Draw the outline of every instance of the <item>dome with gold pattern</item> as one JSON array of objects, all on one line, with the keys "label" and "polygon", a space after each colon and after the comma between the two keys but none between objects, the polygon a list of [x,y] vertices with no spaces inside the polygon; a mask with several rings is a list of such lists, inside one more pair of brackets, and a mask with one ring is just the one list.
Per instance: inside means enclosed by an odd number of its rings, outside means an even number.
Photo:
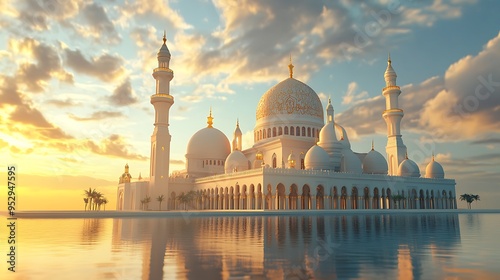
[{"label": "dome with gold pattern", "polygon": [[258,120],[265,117],[281,115],[290,115],[309,116],[317,119],[323,121],[323,110],[321,102],[318,96],[314,90],[304,83],[293,78],[288,78],[269,89],[262,97],[257,105],[256,118]]}]

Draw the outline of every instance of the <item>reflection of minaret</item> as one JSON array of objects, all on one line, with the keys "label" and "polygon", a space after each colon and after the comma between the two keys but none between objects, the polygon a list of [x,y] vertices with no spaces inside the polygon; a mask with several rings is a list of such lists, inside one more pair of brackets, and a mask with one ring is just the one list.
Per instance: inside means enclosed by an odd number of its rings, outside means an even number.
[{"label": "reflection of minaret", "polygon": [[388,139],[386,148],[388,163],[389,161],[388,175],[397,175],[399,165],[405,158],[407,151],[407,149],[403,142],[400,130],[400,124],[404,115],[403,110],[398,107],[398,96],[401,94],[400,87],[396,85],[396,80],[397,76],[396,73],[392,67],[390,56],[388,57],[388,65],[384,75],[386,86],[382,91],[382,93],[386,100],[386,109],[383,113],[383,117],[387,125],[387,129]]},{"label": "reflection of minaret", "polygon": [[165,258],[167,239],[167,223],[158,219],[147,219],[153,223],[152,229],[152,233],[151,242],[146,246],[150,246],[149,250],[145,249],[143,253],[143,260],[142,279],[163,279],[164,272],[163,270]]},{"label": "reflection of minaret", "polygon": [[166,37],[164,34],[163,43],[157,55],[158,63],[158,67],[154,69],[153,76],[156,81],[156,92],[151,97],[150,103],[154,106],[155,112],[154,132],[151,137],[150,177],[150,196],[154,198],[161,194],[168,195],[168,187],[169,165],[171,136],[168,129],[169,123],[169,110],[174,102],[174,98],[170,94],[170,82],[173,78],[173,72],[169,67],[171,55],[166,45]]}]

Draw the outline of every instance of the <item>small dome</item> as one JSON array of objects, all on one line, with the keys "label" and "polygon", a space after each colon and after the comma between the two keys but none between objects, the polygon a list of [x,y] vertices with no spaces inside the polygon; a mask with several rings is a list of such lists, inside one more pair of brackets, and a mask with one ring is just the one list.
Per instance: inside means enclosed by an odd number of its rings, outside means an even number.
[{"label": "small dome", "polygon": [[338,140],[336,136],[336,130],[334,126],[335,124],[332,122],[327,122],[320,131],[319,136],[320,143],[330,143],[337,142]]},{"label": "small dome", "polygon": [[224,167],[226,175],[228,173],[232,173],[237,171],[241,171],[248,170],[249,168],[249,162],[245,155],[240,151],[239,150],[235,150],[226,158]]},{"label": "small dome", "polygon": [[341,168],[341,172],[360,174],[362,173],[361,162],[359,158],[354,153],[351,149],[345,148],[342,151]]},{"label": "small dome", "polygon": [[307,152],[305,156],[304,161],[305,169],[326,170],[327,170],[331,169],[330,164],[330,158],[327,152],[322,148],[320,146],[314,145]]},{"label": "small dome", "polygon": [[208,159],[224,159],[230,154],[231,150],[229,141],[227,137],[219,130],[213,127],[207,127],[200,130],[193,135],[188,143],[186,156],[187,158]]},{"label": "small dome", "polygon": [[413,161],[407,158],[403,160],[399,166],[398,173],[399,176],[410,177],[420,177],[420,171],[418,165]]},{"label": "small dome", "polygon": [[441,179],[444,178],[444,171],[442,165],[435,161],[433,157],[431,162],[427,165],[426,170],[426,178],[437,178]]},{"label": "small dome", "polygon": [[363,160],[363,173],[372,174],[383,174],[387,175],[388,171],[388,166],[387,162],[381,153],[372,149],[365,157]]}]

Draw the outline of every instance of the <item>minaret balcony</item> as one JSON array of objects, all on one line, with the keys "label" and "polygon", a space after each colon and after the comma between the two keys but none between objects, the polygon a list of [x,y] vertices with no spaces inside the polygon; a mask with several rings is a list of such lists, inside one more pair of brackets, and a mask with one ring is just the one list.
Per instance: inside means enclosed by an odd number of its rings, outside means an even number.
[{"label": "minaret balcony", "polygon": [[151,101],[157,101],[164,100],[166,98],[173,101],[174,97],[173,96],[168,94],[158,93],[159,94],[155,94],[151,95]]},{"label": "minaret balcony", "polygon": [[174,71],[168,68],[163,67],[160,67],[156,68],[152,71],[155,72],[159,72],[161,71],[170,72],[174,73],[172,72]]},{"label": "minaret balcony", "polygon": [[403,110],[402,109],[398,109],[394,108],[396,109],[388,109],[383,111],[383,115],[391,113],[394,114],[403,114]]},{"label": "minaret balcony", "polygon": [[382,91],[384,91],[390,89],[395,89],[400,90],[400,87],[395,85],[391,85],[393,86],[387,86],[382,89]]}]

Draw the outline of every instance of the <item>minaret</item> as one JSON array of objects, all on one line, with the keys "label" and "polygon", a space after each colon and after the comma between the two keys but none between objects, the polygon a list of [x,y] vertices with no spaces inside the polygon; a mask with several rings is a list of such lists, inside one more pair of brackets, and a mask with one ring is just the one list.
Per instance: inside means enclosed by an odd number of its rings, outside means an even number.
[{"label": "minaret", "polygon": [[158,63],[158,67],[153,70],[153,76],[156,81],[156,92],[151,97],[150,103],[154,106],[155,114],[154,130],[151,139],[150,175],[150,197],[155,198],[160,195],[168,196],[169,165],[171,136],[168,129],[169,123],[169,110],[174,102],[174,98],[170,94],[170,82],[173,78],[173,72],[169,67],[171,55],[166,44],[166,36],[164,32],[163,43],[157,55]]},{"label": "minaret", "polygon": [[326,108],[327,116],[327,123],[333,123],[334,121],[334,109],[331,103],[331,99],[329,96],[328,100],[328,104]]},{"label": "minaret", "polygon": [[389,164],[388,171],[388,175],[397,175],[399,165],[405,158],[407,151],[407,149],[403,142],[400,130],[400,124],[404,115],[403,110],[398,107],[398,98],[401,93],[400,87],[396,85],[396,80],[397,76],[396,73],[392,67],[391,60],[389,54],[388,61],[388,65],[384,75],[386,86],[382,91],[383,96],[386,98],[386,109],[382,115],[387,125],[387,129],[388,139],[386,148],[387,158]]},{"label": "minaret", "polygon": [[236,128],[233,135],[233,142],[232,149],[233,151],[237,150],[241,151],[242,149],[242,133],[239,126],[239,120],[237,120]]}]

